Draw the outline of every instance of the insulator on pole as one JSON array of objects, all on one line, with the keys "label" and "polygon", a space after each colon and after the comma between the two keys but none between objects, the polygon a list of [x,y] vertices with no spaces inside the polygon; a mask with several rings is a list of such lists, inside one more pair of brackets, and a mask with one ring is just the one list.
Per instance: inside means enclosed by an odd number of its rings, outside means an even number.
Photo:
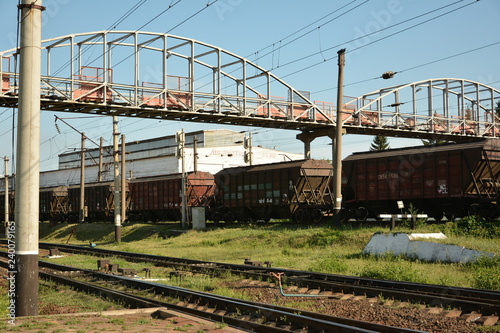
[{"label": "insulator on pole", "polygon": [[397,72],[389,71],[384,73],[383,73],[381,77],[384,79],[388,79],[393,78],[396,73]]}]

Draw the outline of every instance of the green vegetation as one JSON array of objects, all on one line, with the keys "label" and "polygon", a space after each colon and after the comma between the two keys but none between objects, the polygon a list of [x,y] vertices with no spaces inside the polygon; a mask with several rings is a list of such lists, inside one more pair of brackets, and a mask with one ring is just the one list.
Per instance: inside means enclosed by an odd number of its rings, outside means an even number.
[{"label": "green vegetation", "polygon": [[[443,232],[449,237],[443,242],[494,253],[496,257],[486,257],[469,264],[443,263],[429,263],[390,254],[378,257],[360,254],[375,232],[388,232],[388,228],[367,226],[355,228],[347,224],[341,229],[333,229],[323,226],[298,226],[287,222],[264,225],[230,225],[223,228],[210,228],[205,231],[181,231],[178,223],[160,223],[126,224],[122,229],[122,243],[114,244],[114,228],[112,224],[51,225],[45,222],[40,225],[41,242],[66,243],[69,238],[69,244],[84,245],[94,243],[100,248],[220,262],[243,264],[245,258],[261,261],[272,261],[272,266],[330,273],[406,281],[500,290],[500,266],[498,238],[500,234],[499,222],[486,222],[474,217],[457,221],[433,225],[418,223],[417,230],[410,230],[408,226],[400,226],[393,232]],[[117,307],[105,301],[96,302],[92,296],[80,294],[48,282],[40,282],[40,313],[57,313],[57,309],[80,307],[86,311],[102,311]],[[219,282],[218,278],[201,274],[189,275],[177,280],[169,276],[170,268],[154,267],[147,263],[131,263],[118,258],[110,258],[111,262],[126,268],[133,268],[143,277],[142,268],[152,267],[152,278],[168,280],[169,284],[236,297],[245,298],[239,291]],[[49,259],[54,262],[93,269],[97,267],[95,258],[91,259],[82,255],[68,255],[62,258]],[[5,292],[0,295],[0,315],[5,316],[8,303]],[[2,290],[7,287],[5,279],[1,286]],[[227,277],[229,283],[237,277]]]},{"label": "green vegetation", "polygon": [[[325,227],[299,226],[284,222],[265,225],[233,225],[201,231],[190,230],[182,233],[177,223],[143,224],[130,224],[122,227],[122,243],[118,244],[114,243],[114,226],[110,224],[59,225],[52,227],[47,224],[41,224],[40,233],[43,241],[65,243],[71,231],[76,230],[70,241],[71,244],[87,245],[91,242],[102,248],[194,259],[242,264],[245,258],[261,261],[273,261],[273,267],[280,267],[340,274],[355,275],[388,279],[483,288],[499,289],[489,277],[497,273],[495,265],[486,259],[472,264],[427,263],[412,259],[388,255],[380,257],[361,255],[362,250],[375,232],[388,232],[388,228],[376,227],[351,228],[348,224],[342,230],[336,230]],[[494,253],[500,255],[500,247],[497,241],[500,234],[499,222],[488,222],[473,217],[456,221],[432,225],[419,222],[416,230],[411,230],[408,225],[403,224],[394,232],[443,232],[449,237],[441,242]],[[62,263],[71,263],[88,268],[96,267],[95,259],[90,260],[81,255],[53,260]],[[121,267],[135,268],[139,272],[142,268],[150,266],[146,263],[126,263],[122,259],[112,258],[112,263],[119,263]],[[197,281],[191,280],[182,287],[196,287],[192,284],[199,284],[198,289],[213,289],[213,280]],[[157,277],[167,277],[167,270],[163,272],[156,270]]]}]

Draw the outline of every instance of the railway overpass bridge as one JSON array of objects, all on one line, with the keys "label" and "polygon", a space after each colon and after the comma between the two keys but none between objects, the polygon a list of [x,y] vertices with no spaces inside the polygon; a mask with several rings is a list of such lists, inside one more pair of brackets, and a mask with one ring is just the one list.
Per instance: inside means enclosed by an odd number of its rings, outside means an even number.
[{"label": "railway overpass bridge", "polygon": [[[315,137],[327,135],[334,139],[333,132],[337,125],[336,107],[332,102],[311,100],[309,92],[297,90],[270,72],[240,56],[220,48],[192,39],[161,33],[130,31],[102,31],[67,35],[42,41],[41,109],[46,110],[103,115],[264,127],[302,131],[297,137],[305,143],[306,157],[309,152],[310,143]],[[344,97],[342,108],[342,125],[346,133],[392,136],[427,139],[443,139],[453,141],[472,140],[485,137],[500,138],[500,109],[497,105],[500,100],[500,91],[481,83],[463,79],[449,78],[437,78],[382,89],[357,97]],[[18,75],[15,66],[18,54],[16,49],[1,52],[0,74],[1,80],[0,107],[16,107],[18,102]]]}]

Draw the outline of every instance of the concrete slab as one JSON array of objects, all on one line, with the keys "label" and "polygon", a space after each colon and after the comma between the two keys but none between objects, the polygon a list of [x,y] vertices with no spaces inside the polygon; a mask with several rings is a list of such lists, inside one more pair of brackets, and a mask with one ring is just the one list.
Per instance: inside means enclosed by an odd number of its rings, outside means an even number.
[{"label": "concrete slab", "polygon": [[388,254],[399,255],[404,255],[408,257],[431,262],[437,261],[448,262],[464,263],[473,261],[483,256],[488,256],[492,257],[495,254],[491,253],[468,249],[461,246],[443,244],[427,241],[418,241],[414,240],[417,234],[421,238],[426,238],[434,237],[443,238],[438,234],[431,234],[431,236],[427,237],[422,234],[390,233],[375,233],[363,251],[363,253],[378,255]]}]

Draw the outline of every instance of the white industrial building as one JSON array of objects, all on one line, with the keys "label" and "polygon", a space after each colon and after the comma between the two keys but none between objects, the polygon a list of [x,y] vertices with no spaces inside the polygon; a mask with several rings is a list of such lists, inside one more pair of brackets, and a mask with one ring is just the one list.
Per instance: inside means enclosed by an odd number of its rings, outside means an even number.
[{"label": "white industrial building", "polygon": [[[254,146],[245,149],[243,144],[246,134],[229,130],[204,130],[185,134],[185,167],[187,172],[194,170],[194,142],[196,138],[197,167],[199,171],[206,171],[214,174],[224,168],[247,165],[244,159],[245,153],[252,153],[252,164],[262,164],[301,159],[305,158],[302,154],[290,153]],[[126,175],[127,179],[177,173],[182,172],[182,160],[176,157],[176,151],[178,146],[174,135],[163,137],[126,143]],[[74,185],[80,183],[80,174],[81,156],[80,152],[72,152],[59,155],[59,170],[41,172],[40,177],[40,187],[46,187],[65,185]],[[85,160],[85,183],[98,182],[100,172],[103,181],[112,181],[114,167],[113,163],[112,148],[108,146],[103,149],[87,149]],[[102,167],[98,166],[102,150]],[[0,183],[0,191],[4,186]]]}]

